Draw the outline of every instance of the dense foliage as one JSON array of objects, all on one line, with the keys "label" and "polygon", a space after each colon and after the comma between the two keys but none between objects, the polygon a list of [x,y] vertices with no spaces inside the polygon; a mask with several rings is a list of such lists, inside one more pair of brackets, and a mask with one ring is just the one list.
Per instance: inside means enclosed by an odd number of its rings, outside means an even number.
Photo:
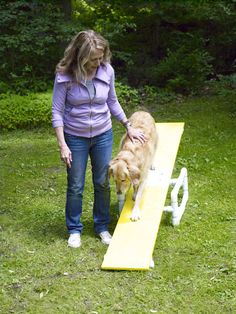
[{"label": "dense foliage", "polygon": [[195,1],[191,0],[169,1],[162,0],[158,1],[108,1],[98,1],[76,1],[75,9],[86,25],[91,28],[91,20],[95,22],[93,27],[105,34],[111,42],[116,67],[120,69],[121,76],[128,78],[128,82],[135,85],[150,84],[183,93],[195,91],[203,85],[205,80],[221,74],[227,75],[235,72],[236,12],[236,0],[224,1],[220,0],[212,1]]},{"label": "dense foliage", "polygon": [[0,129],[10,130],[24,128],[34,128],[36,127],[50,125],[51,117],[51,93],[30,93],[27,95],[15,95],[11,94],[2,96],[0,100],[0,113],[1,111],[0,120]]},{"label": "dense foliage", "polygon": [[206,0],[196,1],[190,0],[168,1],[163,0],[155,1],[136,0],[122,1],[112,0],[108,2],[104,0],[97,1],[85,0],[62,1],[56,0],[47,1],[29,0],[8,1],[2,0],[0,4],[0,57],[2,61],[0,65],[0,89],[3,93],[10,88],[19,94],[30,90],[38,91],[47,89],[48,83],[52,81],[55,67],[72,35],[82,29],[91,28],[100,32],[109,39],[113,54],[113,62],[119,79],[134,86],[150,85],[181,93],[192,93],[200,90],[206,80],[216,78],[220,75],[231,75],[235,72],[236,12],[236,0]]},{"label": "dense foliage", "polygon": [[63,52],[65,44],[69,39],[73,31],[72,24],[65,20],[61,7],[52,1],[27,1],[23,0],[17,1],[10,1],[2,0],[0,3],[0,57],[1,61],[0,66],[0,89],[4,92],[10,87],[16,92],[24,92],[25,90],[38,91],[47,89],[47,81],[53,77],[55,66]]}]

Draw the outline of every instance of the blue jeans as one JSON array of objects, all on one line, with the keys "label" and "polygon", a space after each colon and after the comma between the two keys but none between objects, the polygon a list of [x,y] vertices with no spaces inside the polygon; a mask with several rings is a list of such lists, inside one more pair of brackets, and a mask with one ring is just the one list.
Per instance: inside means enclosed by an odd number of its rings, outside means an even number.
[{"label": "blue jeans", "polygon": [[93,209],[94,229],[97,234],[103,231],[107,231],[110,220],[110,188],[108,174],[108,169],[112,154],[112,145],[113,141],[112,128],[102,134],[91,138],[80,137],[71,135],[65,133],[65,139],[68,146],[72,153],[72,163],[71,168],[67,168],[67,187],[66,210],[66,223],[69,234],[76,233],[81,233],[84,225],[81,223],[82,203],[85,179],[86,169],[89,155],[90,157],[92,168],[92,177],[94,189],[94,202]]}]

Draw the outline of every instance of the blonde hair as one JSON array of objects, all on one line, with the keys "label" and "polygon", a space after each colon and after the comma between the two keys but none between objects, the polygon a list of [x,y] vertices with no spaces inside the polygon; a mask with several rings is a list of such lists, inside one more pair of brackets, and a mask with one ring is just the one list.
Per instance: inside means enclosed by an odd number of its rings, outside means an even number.
[{"label": "blonde hair", "polygon": [[56,66],[56,74],[58,72],[71,75],[75,78],[78,83],[87,76],[87,71],[86,73],[85,65],[88,61],[90,57],[91,51],[94,51],[95,49],[99,49],[103,50],[103,58],[102,63],[110,63],[111,54],[108,41],[99,34],[92,30],[85,30],[87,31],[82,31],[77,34],[71,41],[64,53],[64,56]]}]

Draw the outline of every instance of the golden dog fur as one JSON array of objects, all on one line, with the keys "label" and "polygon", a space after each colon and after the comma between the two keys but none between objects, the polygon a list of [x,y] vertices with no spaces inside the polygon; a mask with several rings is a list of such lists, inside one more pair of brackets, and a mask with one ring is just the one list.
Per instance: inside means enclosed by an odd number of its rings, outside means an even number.
[{"label": "golden dog fur", "polygon": [[111,161],[109,169],[109,175],[113,177],[116,185],[116,191],[119,199],[124,202],[124,197],[132,184],[133,188],[133,199],[135,203],[132,213],[131,219],[135,220],[139,219],[139,204],[144,183],[148,173],[148,170],[152,167],[152,163],[156,148],[157,142],[157,135],[155,121],[149,113],[144,111],[136,111],[129,119],[133,127],[141,131],[145,135],[146,141],[144,144],[137,140],[131,141],[127,134],[124,135],[121,141],[120,150],[117,156]]}]

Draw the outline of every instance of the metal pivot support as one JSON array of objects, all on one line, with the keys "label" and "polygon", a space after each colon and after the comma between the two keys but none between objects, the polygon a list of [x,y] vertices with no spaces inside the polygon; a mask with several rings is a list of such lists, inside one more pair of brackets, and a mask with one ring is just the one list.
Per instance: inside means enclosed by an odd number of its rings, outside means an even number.
[{"label": "metal pivot support", "polygon": [[[166,206],[164,207],[164,211],[173,213],[172,214],[172,224],[175,226],[179,225],[180,221],[185,210],[186,204],[187,203],[189,194],[188,193],[188,183],[187,170],[186,168],[182,168],[179,177],[176,179],[171,179],[170,181],[170,185],[174,187],[173,188],[171,192],[171,206]],[[180,205],[179,204],[178,197],[179,191],[182,186],[183,192],[183,194],[182,199]]]}]

